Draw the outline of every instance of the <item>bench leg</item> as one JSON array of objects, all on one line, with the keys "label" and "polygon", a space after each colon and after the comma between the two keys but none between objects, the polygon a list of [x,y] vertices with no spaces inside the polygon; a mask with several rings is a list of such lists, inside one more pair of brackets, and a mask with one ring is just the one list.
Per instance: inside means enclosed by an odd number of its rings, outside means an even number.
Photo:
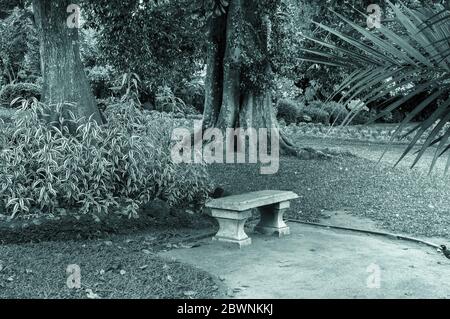
[{"label": "bench leg", "polygon": [[257,232],[268,235],[276,235],[280,237],[290,234],[290,229],[286,224],[283,219],[284,214],[290,206],[290,202],[287,201],[272,205],[261,207],[260,206],[259,210],[261,217],[260,221],[255,228]]},{"label": "bench leg", "polygon": [[213,209],[211,213],[212,217],[216,218],[219,224],[219,230],[213,238],[213,240],[221,242],[229,243],[238,245],[240,248],[251,244],[251,238],[249,238],[245,232],[244,227],[247,219],[251,217],[251,211],[243,212],[235,212],[223,210],[219,210]]}]

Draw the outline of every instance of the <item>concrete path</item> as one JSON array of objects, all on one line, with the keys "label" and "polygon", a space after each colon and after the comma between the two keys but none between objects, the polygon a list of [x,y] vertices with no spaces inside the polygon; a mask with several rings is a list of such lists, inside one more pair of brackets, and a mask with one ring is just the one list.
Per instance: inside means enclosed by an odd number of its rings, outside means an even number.
[{"label": "concrete path", "polygon": [[[205,239],[198,248],[174,250],[162,253],[162,256],[188,263],[207,271],[221,279],[228,289],[227,297],[232,298],[367,298],[450,298],[450,261],[432,248],[413,243],[357,233],[319,228],[290,223],[292,235],[284,238],[266,237],[246,231],[252,238],[253,244],[240,250]],[[378,288],[377,282],[378,274],[380,279]]]},{"label": "concrete path", "polygon": [[[368,159],[372,161],[378,162],[385,151],[388,150],[381,160],[381,162],[392,168],[400,158],[408,145],[390,145],[374,143],[363,141],[350,141],[328,138],[298,137],[295,141],[304,147],[309,147],[321,149],[323,148],[338,149],[348,151],[357,156]],[[428,174],[430,166],[432,162],[436,148],[433,147],[428,149],[413,170],[422,172]],[[416,157],[414,152],[420,149],[417,147],[399,163],[398,167],[410,169]],[[447,161],[447,156],[443,156],[437,160],[434,173],[442,176],[444,172]]]}]

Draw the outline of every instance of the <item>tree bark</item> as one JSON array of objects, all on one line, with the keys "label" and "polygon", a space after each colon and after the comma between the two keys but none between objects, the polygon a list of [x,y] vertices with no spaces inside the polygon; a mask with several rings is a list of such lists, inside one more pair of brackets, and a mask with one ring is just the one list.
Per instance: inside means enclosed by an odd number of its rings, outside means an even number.
[{"label": "tree bark", "polygon": [[[242,47],[243,41],[251,40],[247,45],[259,46],[254,48],[262,53],[266,57],[255,63],[255,67],[261,72],[262,78],[273,79],[273,73],[269,57],[269,52],[271,48],[271,22],[267,14],[261,14],[255,11],[257,0],[231,0],[227,9],[227,13],[220,16],[212,16],[210,24],[208,50],[206,87],[205,94],[204,121],[204,129],[215,127],[224,130],[228,128],[258,129],[262,128],[279,130],[279,126],[273,106],[272,96],[269,89],[263,90],[254,89],[243,84],[242,56],[245,52]],[[282,152],[306,159],[328,157],[323,152],[296,147],[284,136],[280,134],[280,145]]]},{"label": "tree bark", "polygon": [[[44,102],[54,107],[59,104],[64,104],[64,115],[69,110],[78,118],[83,117],[87,118],[91,117],[99,124],[103,123],[102,117],[98,109],[81,61],[78,28],[69,26],[68,19],[71,13],[67,11],[68,6],[74,2],[70,0],[61,0],[57,1],[45,0],[33,0],[33,9],[40,40],[41,68],[44,82],[42,96]],[[58,120],[56,114],[50,114],[49,121],[53,121]]]},{"label": "tree bark", "polygon": [[225,53],[226,43],[226,30],[227,14],[224,15],[220,16],[213,15],[210,22],[207,55],[207,72],[205,84],[205,102],[203,122],[206,127],[215,127],[222,103],[223,79],[223,61]]},{"label": "tree bark", "polygon": [[[275,123],[270,93],[257,94],[249,88],[242,89],[242,42],[244,38],[244,23],[251,23],[254,18],[249,15],[252,0],[231,0],[227,9],[227,13],[220,16],[213,16],[210,23],[207,66],[207,72],[205,96],[204,127],[216,127],[222,129],[240,127],[269,128],[268,123]],[[267,65],[262,72],[266,72],[269,78],[272,69]]]},{"label": "tree bark", "polygon": [[241,60],[241,50],[243,14],[242,2],[246,0],[233,0],[230,3],[227,15],[226,33],[225,42],[226,40],[225,53],[222,61],[223,75],[222,98],[222,103],[216,125],[216,127],[223,129],[235,127],[239,111],[241,94],[240,90]]}]

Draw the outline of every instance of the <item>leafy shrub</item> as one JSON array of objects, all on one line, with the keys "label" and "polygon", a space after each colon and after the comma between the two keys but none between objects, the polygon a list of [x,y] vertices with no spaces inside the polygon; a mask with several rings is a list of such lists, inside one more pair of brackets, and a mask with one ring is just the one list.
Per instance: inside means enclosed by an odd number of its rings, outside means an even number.
[{"label": "leafy shrub", "polygon": [[198,113],[203,113],[204,109],[204,98],[205,90],[204,83],[200,79],[196,79],[182,84],[182,88],[175,91],[176,96],[177,96],[188,105],[192,106]]},{"label": "leafy shrub", "polygon": [[330,120],[330,114],[323,109],[321,102],[315,102],[310,104],[306,106],[302,103],[287,99],[283,99],[278,102],[278,118],[283,119],[286,123],[288,125],[293,123],[306,122],[329,124]]},{"label": "leafy shrub", "polygon": [[[31,104],[29,112],[21,108],[17,112],[24,112],[24,116],[5,131],[5,147],[0,153],[0,200],[11,217],[26,214],[50,213],[57,214],[62,207],[74,213],[99,215],[111,212],[135,216],[141,207],[150,201],[157,198],[174,205],[205,199],[210,188],[208,176],[204,166],[200,165],[175,164],[172,160],[170,154],[172,143],[171,134],[174,123],[170,117],[157,112],[142,112],[130,102],[109,106],[105,113],[109,123],[100,126],[93,122],[82,119],[69,119],[79,125],[75,135],[71,135],[64,125],[51,126],[41,120],[39,115],[50,111],[49,107],[35,101]],[[67,114],[67,105],[58,105],[56,111],[61,123],[65,121],[60,114]]]},{"label": "leafy shrub", "polygon": [[113,81],[114,85],[111,89],[115,94],[116,96],[120,96],[120,101],[123,102],[130,101],[128,102],[133,103],[140,104],[141,83],[140,77],[136,73],[132,72],[127,72],[118,77]]},{"label": "leafy shrub", "polygon": [[329,113],[324,110],[321,108],[309,105],[308,106],[304,106],[300,108],[300,110],[299,117],[308,121],[315,123],[329,124],[329,121],[330,117]]},{"label": "leafy shrub", "polygon": [[389,123],[393,124],[400,123],[404,120],[405,116],[402,112],[398,110],[393,110],[395,111],[390,112],[386,115],[382,117],[382,121],[385,123]]},{"label": "leafy shrub", "polygon": [[286,123],[288,125],[293,123],[297,123],[298,119],[300,115],[300,107],[298,103],[296,101],[287,99],[282,99],[278,101],[277,108],[277,116],[279,119],[283,119]]},{"label": "leafy shrub", "polygon": [[159,86],[156,95],[156,101],[155,109],[158,111],[168,113],[180,113],[186,115],[193,114],[197,113],[193,107],[185,103],[182,99],[178,97],[173,93],[172,89],[167,86]]},{"label": "leafy shrub", "polygon": [[[11,121],[15,112],[15,110],[14,109],[2,107],[0,105],[0,125]],[[3,137],[3,134],[0,135]]]},{"label": "leafy shrub", "polygon": [[372,115],[371,111],[370,110],[365,103],[364,104],[361,100],[357,99],[358,100],[353,100],[349,102],[347,107],[350,111],[350,117],[351,121],[350,124],[359,125],[366,124],[370,119]]},{"label": "leafy shrub", "polygon": [[[17,82],[34,82],[35,78],[40,74],[40,67],[39,44],[37,35],[37,31],[30,17],[32,14],[31,9],[26,6],[28,8],[21,8],[17,7],[8,12],[8,16],[3,18],[0,23],[0,84],[7,84]],[[3,5],[7,5],[2,3],[0,6],[1,10]]]},{"label": "leafy shrub", "polygon": [[291,79],[281,76],[275,76],[274,81],[274,85],[272,89],[273,90],[272,94],[273,96],[276,100],[285,99],[295,100],[302,96],[303,92],[300,88],[295,85],[294,81]]},{"label": "leafy shrub", "polygon": [[329,121],[332,124],[338,125],[343,123],[343,122],[346,118],[348,116],[349,112],[343,104],[331,101],[332,102],[324,103],[323,108],[323,110],[327,112],[330,116]]},{"label": "leafy shrub", "polygon": [[[7,107],[11,107],[11,103],[16,99],[21,98],[26,99],[35,98],[39,99],[41,94],[41,88],[35,84],[29,83],[18,83],[16,84],[10,84],[3,86],[0,92],[0,105]],[[13,105],[14,108],[20,105],[20,102],[18,102]]]},{"label": "leafy shrub", "polygon": [[108,96],[110,92],[110,88],[115,84],[113,83],[115,74],[113,68],[109,66],[95,66],[88,70],[87,74],[93,90],[94,94],[97,98],[102,99]]}]

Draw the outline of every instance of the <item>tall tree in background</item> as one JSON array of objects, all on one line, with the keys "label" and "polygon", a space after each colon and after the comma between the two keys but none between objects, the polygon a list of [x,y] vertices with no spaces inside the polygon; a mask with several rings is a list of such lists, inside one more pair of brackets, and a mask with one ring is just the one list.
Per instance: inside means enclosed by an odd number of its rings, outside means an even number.
[{"label": "tall tree in background", "polygon": [[120,73],[136,73],[142,81],[139,86],[142,103],[149,100],[153,102],[159,87],[168,86],[176,91],[186,82],[190,81],[195,73],[201,70],[204,58],[205,44],[203,33],[205,18],[202,1],[180,0],[165,1],[147,0],[85,0],[82,4],[83,12],[86,22],[84,26],[95,30],[99,49],[98,59],[114,67]]},{"label": "tall tree in background", "polygon": [[[41,66],[44,85],[43,86],[43,101],[49,104],[53,105],[61,103],[69,103],[76,106],[70,110],[78,117],[91,118],[99,123],[102,123],[102,118],[98,109],[81,61],[78,29],[76,26],[68,24],[68,19],[72,13],[74,20],[76,12],[68,12],[69,5],[74,1],[64,0],[57,1],[45,0],[33,0],[33,9],[40,40],[41,62]],[[50,120],[56,120],[51,117]]]},{"label": "tall tree in background", "polygon": [[[216,0],[214,9],[209,21],[208,47],[207,58],[207,73],[205,93],[204,122],[204,128],[214,127],[222,129],[231,128],[278,128],[278,124],[271,95],[274,76],[273,69],[273,58],[278,52],[275,44],[277,36],[276,29],[282,15],[280,10],[281,0]],[[285,152],[301,156],[311,157],[311,155],[324,156],[324,154],[310,149],[301,149],[291,144],[287,138],[280,135],[280,146]]]}]

